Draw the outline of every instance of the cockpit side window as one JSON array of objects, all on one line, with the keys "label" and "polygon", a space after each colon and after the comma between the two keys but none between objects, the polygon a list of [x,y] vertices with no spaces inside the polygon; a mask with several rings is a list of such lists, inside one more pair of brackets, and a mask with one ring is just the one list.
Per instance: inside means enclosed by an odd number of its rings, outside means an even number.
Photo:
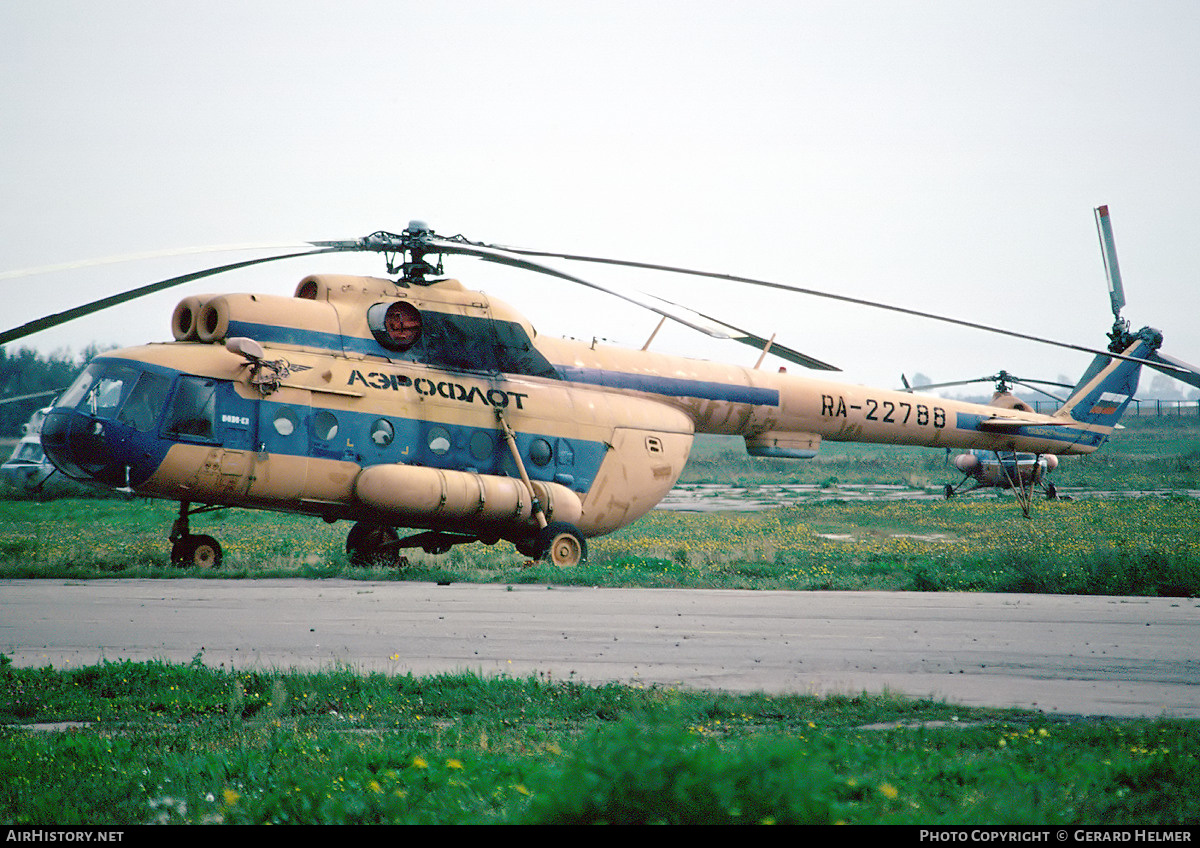
[{"label": "cockpit side window", "polygon": [[148,432],[153,429],[165,404],[170,385],[169,379],[158,374],[143,372],[138,379],[136,384],[121,408],[118,420],[142,432]]},{"label": "cockpit side window", "polygon": [[213,438],[215,430],[215,409],[216,381],[211,379],[184,375],[180,377],[166,419],[165,432],[169,435],[187,436],[208,439]]},{"label": "cockpit side window", "polygon": [[403,355],[403,359],[457,369],[556,378],[555,370],[533,345],[523,327],[517,323],[478,316],[461,315],[430,310],[419,311],[408,302],[375,303],[368,311],[368,324],[376,340],[386,349]]}]

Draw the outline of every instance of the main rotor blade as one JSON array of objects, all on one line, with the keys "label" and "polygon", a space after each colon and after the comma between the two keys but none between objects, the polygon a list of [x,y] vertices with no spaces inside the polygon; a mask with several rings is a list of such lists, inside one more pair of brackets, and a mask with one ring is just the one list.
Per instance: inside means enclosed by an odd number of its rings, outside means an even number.
[{"label": "main rotor blade", "polygon": [[1179,359],[1155,351],[1151,356],[1150,366],[1172,377],[1200,389],[1200,369],[1186,363]]},{"label": "main rotor blade", "polygon": [[1103,205],[1094,209],[1104,262],[1112,311],[1115,318],[1119,319],[1121,309],[1125,304],[1125,300],[1111,223],[1107,206]]},{"label": "main rotor blade", "polygon": [[10,280],[19,277],[31,277],[40,274],[48,274],[55,271],[73,271],[83,268],[89,268],[99,265],[113,265],[123,262],[136,262],[143,259],[159,259],[172,256],[184,256],[197,253],[228,253],[241,250],[294,250],[313,246],[313,242],[289,242],[272,244],[224,244],[205,247],[179,247],[168,250],[156,250],[139,253],[127,253],[121,256],[103,256],[97,259],[81,259],[75,262],[61,262],[56,265],[45,265],[35,268],[20,268],[14,271],[0,271],[0,280]]},{"label": "main rotor blade", "polygon": [[50,315],[0,333],[0,345],[4,344],[116,305],[202,278],[228,271],[276,260],[334,252],[345,248],[323,248],[314,250],[276,255],[241,261],[186,274],[143,286],[58,313]]},{"label": "main rotor blade", "polygon": [[976,383],[987,382],[995,382],[996,377],[979,378],[946,382],[934,384],[927,384],[911,386],[906,381],[902,391],[909,392],[914,392],[923,390],[959,386]]},{"label": "main rotor blade", "polygon": [[1018,382],[1028,384],[1032,383],[1035,384],[1055,386],[1067,388],[1075,388],[1072,384],[1050,381],[1025,379],[1011,378],[1014,382]]},{"label": "main rotor blade", "polygon": [[28,400],[43,397],[60,394],[61,392],[65,391],[65,387],[56,389],[49,390],[1,399],[0,400],[0,405],[4,405]]},{"label": "main rotor blade", "polygon": [[501,249],[470,243],[449,241],[438,238],[423,239],[423,246],[427,246],[431,252],[465,255],[500,264],[545,274],[576,283],[627,301],[715,338],[726,339],[731,337],[721,331],[687,319],[670,310],[620,291],[602,286],[542,264],[527,260]]},{"label": "main rotor blade", "polygon": [[731,339],[763,351],[767,351],[780,358],[814,370],[841,371],[840,368],[801,353],[776,341],[762,337],[728,324],[720,320],[664,299],[653,296],[657,300],[701,318],[712,323]]},{"label": "main rotor blade", "polygon": [[[1048,384],[1044,381],[1024,381],[1013,378],[1012,381],[1014,384],[1023,386],[1032,391],[1037,392],[1060,403],[1065,403],[1065,399],[1031,384],[1037,382]],[[1050,383],[1049,385],[1064,385],[1066,384]]]},{"label": "main rotor blade", "polygon": [[1148,364],[1149,361],[1105,350],[1083,346],[996,327],[885,303],[781,283],[718,272],[712,272],[653,263],[507,247],[496,248],[514,254],[553,257],[569,260],[661,271],[717,279],[796,293],[909,315],[968,328],[1092,354]]},{"label": "main rotor blade", "polygon": [[[997,376],[916,386],[906,386],[902,391],[909,392],[965,385],[977,383],[996,382],[998,378]],[[1006,374],[1006,380],[1016,385],[1020,385],[1062,403],[1065,400],[1032,384],[1036,383],[1073,388],[1067,384],[1036,380],[1023,380]]]}]

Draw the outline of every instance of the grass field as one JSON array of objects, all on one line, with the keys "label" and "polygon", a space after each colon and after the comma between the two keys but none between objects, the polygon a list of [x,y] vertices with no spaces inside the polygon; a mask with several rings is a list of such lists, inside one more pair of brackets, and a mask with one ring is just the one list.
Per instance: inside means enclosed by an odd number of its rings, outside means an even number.
[{"label": "grass field", "polygon": [[[642,823],[1193,824],[1200,820],[1200,722],[1083,720],[1019,710],[985,710],[885,696],[780,697],[468,676],[421,678],[361,674],[336,668],[320,673],[219,670],[200,665],[112,662],[73,670],[15,668],[0,654],[0,821],[20,823]],[[275,514],[228,510],[195,518],[193,531],[213,534],[226,546],[226,566],[210,574],[169,566],[165,536],[176,511],[171,503],[120,500],[0,501],[0,576],[84,579],[94,577],[349,578],[813,590],[858,589],[1200,595],[1200,500],[1182,495],[1038,502],[1027,520],[1008,495],[966,499],[804,502],[764,512],[657,513],[592,544],[589,563],[567,572],[528,562],[508,546],[463,545],[441,558],[415,553],[405,570],[352,569],[343,553],[346,526]],[[1200,489],[1197,423],[1158,419],[1130,425],[1100,456],[1063,464],[1060,485],[1123,490]],[[939,487],[946,481],[943,455],[893,448],[836,445],[818,462],[786,464],[789,482],[868,481]],[[758,482],[785,474],[716,440],[701,442],[686,477],[707,482]]]},{"label": "grass field", "polygon": [[225,563],[217,572],[171,567],[165,536],[175,512],[166,502],[106,500],[0,501],[0,578],[174,577],[179,576],[399,579],[711,588],[941,590],[1188,596],[1200,593],[1200,499],[1179,496],[1037,502],[1031,519],[1025,519],[1011,497],[978,499],[808,502],[768,511],[696,513],[658,511],[608,537],[591,540],[589,562],[569,571],[526,560],[509,545],[466,544],[441,557],[413,551],[404,570],[350,567],[344,552],[345,524],[330,526],[317,519],[244,511],[210,513],[193,520],[193,530],[214,535],[226,547]]},{"label": "grass field", "polygon": [[[0,819],[11,824],[260,823],[409,823],[992,824],[1194,824],[1200,817],[1200,741],[1194,721],[1078,721],[1026,711],[973,709],[881,696],[778,697],[616,686],[591,687],[537,679],[419,678],[349,673],[238,672],[193,665],[117,662],[67,671],[11,668],[0,661]],[[71,722],[38,731],[32,723]]]}]

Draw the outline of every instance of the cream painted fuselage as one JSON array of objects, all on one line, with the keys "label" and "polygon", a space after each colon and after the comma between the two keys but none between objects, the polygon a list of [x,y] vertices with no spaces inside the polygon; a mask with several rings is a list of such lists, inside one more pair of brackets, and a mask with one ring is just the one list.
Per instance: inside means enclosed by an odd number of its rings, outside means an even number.
[{"label": "cream painted fuselage", "polygon": [[452,280],[414,287],[376,278],[318,276],[303,279],[294,297],[235,295],[185,298],[172,318],[175,341],[110,352],[97,359],[47,416],[42,439],[55,464],[72,476],[179,502],[289,511],[376,524],[454,532],[466,538],[525,540],[548,522],[566,523],[590,538],[623,527],[651,510],[672,488],[686,463],[695,432],[742,436],[751,455],[803,458],[815,455],[824,439],[1063,455],[1095,451],[1115,425],[1113,410],[1090,414],[1102,394],[1129,399],[1137,368],[1113,359],[1084,379],[1066,410],[1053,416],[854,385],[791,374],[538,336],[522,315]]}]

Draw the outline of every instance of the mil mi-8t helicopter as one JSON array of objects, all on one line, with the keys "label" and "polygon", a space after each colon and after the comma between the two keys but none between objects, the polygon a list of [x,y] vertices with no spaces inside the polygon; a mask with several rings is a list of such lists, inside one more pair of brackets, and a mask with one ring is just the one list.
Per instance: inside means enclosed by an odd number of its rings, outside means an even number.
[{"label": "mil mi-8t helicopter", "polygon": [[[1103,443],[1134,393],[1140,368],[1147,364],[1200,387],[1200,371],[1158,353],[1163,336],[1149,327],[1132,334],[1119,315],[1105,352],[900,308],[751,278],[628,261],[504,247],[439,236],[417,221],[400,234],[379,232],[357,240],[305,243],[305,250],[220,266],[155,283],[1,333],[0,344],[132,298],[250,264],[317,253],[363,251],[383,252],[392,278],[322,275],[303,277],[292,297],[246,293],[184,297],[171,318],[174,341],[108,352],[96,358],[46,415],[41,438],[47,454],[66,475],[181,504],[170,535],[174,562],[216,566],[222,558],[217,540],[190,532],[189,517],[208,510],[236,506],[355,521],[346,541],[350,561],[398,563],[405,547],[443,553],[456,543],[509,541],[524,555],[571,567],[587,557],[587,540],[626,526],[653,508],[676,483],[696,433],[740,435],[753,456],[811,458],[823,439],[1051,454],[1090,453]],[[1061,409],[1053,416],[660,354],[541,336],[518,311],[443,275],[443,257],[462,255],[542,273],[611,293],[710,334],[738,340],[818,371],[838,369],[779,344],[665,303],[632,297],[541,264],[533,256],[693,274],[873,306],[1095,353],[1095,359]],[[420,531],[401,539],[396,527]]]}]

